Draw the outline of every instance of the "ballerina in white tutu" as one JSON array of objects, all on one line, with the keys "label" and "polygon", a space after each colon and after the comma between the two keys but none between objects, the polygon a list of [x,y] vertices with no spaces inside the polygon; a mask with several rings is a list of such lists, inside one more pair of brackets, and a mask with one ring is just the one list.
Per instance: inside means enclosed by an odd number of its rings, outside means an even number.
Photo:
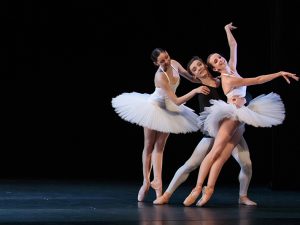
[{"label": "ballerina in white tutu", "polygon": [[[217,179],[221,169],[230,156],[233,149],[236,137],[237,130],[245,123],[257,127],[269,127],[281,124],[285,117],[285,111],[284,106],[279,95],[272,93],[266,95],[262,95],[255,98],[245,107],[246,99],[245,101],[246,86],[261,84],[268,82],[278,77],[282,77],[290,84],[289,78],[296,80],[300,79],[295,74],[283,71],[276,73],[249,78],[242,78],[238,73],[236,69],[237,59],[237,43],[230,30],[237,28],[230,23],[225,26],[225,29],[230,49],[230,59],[228,63],[220,54],[215,53],[208,56],[207,63],[213,70],[220,73],[222,87],[227,99],[227,103],[221,100],[211,100],[212,106],[205,108],[205,111],[200,114],[199,123],[203,130],[215,138],[214,145],[203,161],[200,167],[196,186],[185,200],[184,204],[188,206],[194,203],[202,191],[202,198],[197,202],[196,206],[203,206],[212,196]],[[202,189],[205,180],[208,175],[207,186]],[[228,143],[232,143],[232,148],[224,148]]]},{"label": "ballerina in white tutu", "polygon": [[[191,109],[183,104],[198,93],[208,94],[209,90],[206,86],[201,86],[192,90],[188,93],[178,98],[175,93],[180,81],[180,75],[194,82],[201,83],[195,79],[176,61],[171,58],[165,50],[158,48],[153,50],[151,57],[155,65],[159,67],[155,74],[154,80],[155,86],[155,91],[151,94],[143,94],[135,92],[128,93],[124,93],[112,99],[112,105],[119,116],[125,120],[144,127],[144,146],[142,155],[143,169],[143,184],[140,189],[138,195],[138,201],[143,201],[151,185],[151,187],[155,190],[157,198],[162,195],[162,166],[164,149],[169,133],[183,133],[194,132],[200,129],[197,124],[198,115]],[[154,178],[150,184],[150,176],[153,165],[153,172]]]}]

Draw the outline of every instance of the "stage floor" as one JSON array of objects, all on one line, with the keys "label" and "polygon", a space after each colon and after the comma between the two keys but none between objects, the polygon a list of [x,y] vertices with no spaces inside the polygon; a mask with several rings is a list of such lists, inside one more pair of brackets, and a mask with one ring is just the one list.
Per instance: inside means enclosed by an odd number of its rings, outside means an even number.
[{"label": "stage floor", "polygon": [[136,200],[139,184],[120,182],[107,182],[79,180],[40,180],[29,181],[19,180],[0,180],[0,224],[36,224],[50,225],[59,224],[87,224],[94,225],[101,224],[110,225],[114,224],[165,225],[183,224],[192,225],[196,224],[215,225],[224,224],[229,225],[300,225],[300,191],[275,191],[263,186],[251,186],[249,190],[249,196],[259,204],[255,207],[241,206],[237,204],[238,186],[218,186],[213,197],[203,208],[195,207],[185,207],[182,203],[193,187],[186,185],[180,187],[173,195],[168,205],[157,206],[152,204],[154,197],[154,191],[150,191],[145,202],[141,203]]}]

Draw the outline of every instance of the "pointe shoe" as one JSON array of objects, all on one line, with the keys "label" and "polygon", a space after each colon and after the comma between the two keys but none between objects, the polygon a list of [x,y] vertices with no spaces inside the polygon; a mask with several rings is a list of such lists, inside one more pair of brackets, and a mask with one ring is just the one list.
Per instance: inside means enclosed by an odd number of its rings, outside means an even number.
[{"label": "pointe shoe", "polygon": [[203,189],[203,194],[201,198],[197,203],[196,206],[200,207],[207,203],[211,197],[214,191],[214,188],[205,186]]},{"label": "pointe shoe", "polygon": [[139,202],[144,201],[145,198],[148,192],[150,187],[150,183],[143,183],[143,184],[140,189],[138,193],[138,197],[137,198]]},{"label": "pointe shoe", "polygon": [[246,196],[240,196],[239,199],[238,203],[242,205],[253,206],[257,206],[257,203],[251,200]]},{"label": "pointe shoe", "polygon": [[161,196],[157,198],[157,199],[153,201],[153,204],[160,205],[166,204],[168,203],[171,196],[171,193],[167,192],[166,192]]},{"label": "pointe shoe", "polygon": [[185,206],[189,206],[193,204],[196,200],[200,194],[202,189],[202,186],[196,186],[189,195],[184,201],[183,203]]},{"label": "pointe shoe", "polygon": [[156,194],[156,198],[160,197],[161,195],[162,197],[162,184],[158,182],[152,181],[151,183],[151,187],[155,190]]}]

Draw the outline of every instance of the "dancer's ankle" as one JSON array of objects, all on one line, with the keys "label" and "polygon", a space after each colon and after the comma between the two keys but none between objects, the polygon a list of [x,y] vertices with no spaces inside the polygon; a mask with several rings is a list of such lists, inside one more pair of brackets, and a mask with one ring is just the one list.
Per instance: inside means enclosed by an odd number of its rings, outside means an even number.
[{"label": "dancer's ankle", "polygon": [[156,193],[156,197],[158,198],[158,197],[162,196],[162,183],[161,181],[153,180],[150,184],[153,189],[154,189]]}]

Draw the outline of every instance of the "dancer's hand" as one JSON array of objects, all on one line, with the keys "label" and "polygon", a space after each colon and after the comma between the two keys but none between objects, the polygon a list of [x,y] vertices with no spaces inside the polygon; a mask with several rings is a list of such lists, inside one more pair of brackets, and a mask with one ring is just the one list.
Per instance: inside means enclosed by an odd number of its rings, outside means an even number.
[{"label": "dancer's hand", "polygon": [[286,80],[289,85],[290,83],[289,77],[290,78],[291,78],[297,81],[300,79],[298,78],[300,77],[296,76],[296,74],[288,72],[282,71],[279,72],[280,76],[281,76]]},{"label": "dancer's hand", "polygon": [[232,25],[232,22],[228,24],[224,27],[226,31],[227,28],[228,29],[231,30],[236,29],[238,28]]},{"label": "dancer's hand", "polygon": [[205,95],[208,95],[210,93],[210,89],[206,86],[201,86],[195,89],[196,93],[201,93]]}]

